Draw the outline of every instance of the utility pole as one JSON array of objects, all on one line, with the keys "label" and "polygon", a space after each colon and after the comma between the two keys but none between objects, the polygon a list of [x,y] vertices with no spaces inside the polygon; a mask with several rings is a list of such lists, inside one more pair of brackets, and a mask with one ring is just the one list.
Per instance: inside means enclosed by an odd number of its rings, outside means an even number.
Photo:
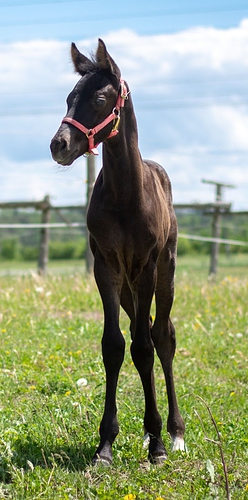
[{"label": "utility pole", "polygon": [[[92,154],[87,157],[87,196],[86,207],[88,211],[89,204],[93,189],[95,180],[95,156]],[[90,248],[89,241],[89,232],[87,229],[87,235],[86,256],[86,269],[87,273],[91,273],[93,270],[94,259]]]},{"label": "utility pole", "polygon": [[[212,233],[212,237],[217,239],[220,238],[221,228],[221,206],[219,207],[217,206],[213,212]],[[215,192],[215,202],[220,204],[223,200],[222,196],[223,192],[223,187],[228,188],[233,188],[237,187],[231,184],[222,183],[214,181],[202,179],[202,182],[205,183],[214,185],[216,189]],[[220,243],[217,241],[212,242],[211,254],[210,267],[209,274],[210,276],[216,274],[217,270],[219,250]]]}]

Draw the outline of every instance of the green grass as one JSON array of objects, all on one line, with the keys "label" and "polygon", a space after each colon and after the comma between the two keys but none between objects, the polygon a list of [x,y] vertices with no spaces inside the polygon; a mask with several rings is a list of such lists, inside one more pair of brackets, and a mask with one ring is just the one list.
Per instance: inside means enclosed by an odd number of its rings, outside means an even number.
[{"label": "green grass", "polygon": [[[238,275],[242,276],[245,268],[247,271],[248,265],[248,253],[232,254],[229,256],[225,254],[220,254],[219,256],[218,275],[224,275],[229,271],[236,276]],[[203,254],[191,254],[178,257],[177,267],[178,271],[186,271],[191,270],[195,271],[202,276],[208,276],[210,261],[210,256]],[[32,261],[28,262],[15,260],[0,260],[0,276],[11,276],[31,274],[37,272],[37,261]],[[85,271],[85,262],[81,259],[68,259],[66,260],[50,260],[47,267],[48,274],[56,274],[81,273]]]},{"label": "green grass", "polygon": [[[181,500],[226,499],[225,482],[218,438],[206,404],[211,411],[220,434],[232,500],[248,499],[248,400],[247,396],[248,330],[247,322],[248,280],[246,276],[245,258],[237,260],[230,266],[223,262],[215,280],[207,280],[208,259],[203,257],[201,261],[184,257],[178,260],[176,283],[176,295],[172,315],[177,332],[178,347],[174,362],[175,381],[180,408],[186,423],[187,453],[171,453],[169,436],[166,431],[167,405],[165,385],[159,363],[155,364],[158,405],[164,422],[163,436],[168,450],[168,461],[161,467],[150,465],[147,460],[147,450],[143,448],[143,396],[140,382],[129,353],[130,341],[126,316],[121,314],[121,325],[126,341],[126,356],[121,372],[117,392],[120,433],[114,445],[114,463],[110,468],[91,467],[90,459],[98,443],[98,430],[103,408],[105,381],[100,345],[103,324],[100,299],[93,280],[75,272],[77,262],[66,273],[52,272],[44,280],[34,273],[15,276],[8,275],[0,277],[0,326],[1,332],[0,347],[0,497],[16,500],[31,499],[135,500],[177,499]],[[78,386],[77,381],[82,378],[87,379],[87,385]]]}]

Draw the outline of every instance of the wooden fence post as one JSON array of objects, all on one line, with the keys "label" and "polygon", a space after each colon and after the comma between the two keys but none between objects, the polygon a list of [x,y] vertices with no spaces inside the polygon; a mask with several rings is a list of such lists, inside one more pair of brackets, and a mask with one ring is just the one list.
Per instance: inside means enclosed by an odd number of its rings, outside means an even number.
[{"label": "wooden fence post", "polygon": [[[210,266],[209,275],[215,275],[217,272],[218,260],[220,243],[215,241],[212,244],[210,262]],[[213,212],[212,235],[213,238],[220,238],[221,228],[221,213],[220,208],[216,207]],[[215,202],[222,202],[222,188],[225,187],[231,188],[235,188],[235,186],[230,184],[216,182],[216,181],[202,179],[202,182],[215,185],[216,189],[215,196]]]},{"label": "wooden fence post", "polygon": [[[210,276],[215,274],[217,273],[218,259],[220,243],[216,241],[214,241],[213,243],[212,241],[211,252],[210,265],[209,274]],[[221,224],[221,214],[218,208],[217,207],[214,211],[213,215],[212,230],[212,237],[215,238],[220,238]]]},{"label": "wooden fence post", "polygon": [[[89,204],[94,185],[95,179],[95,156],[90,154],[87,158],[87,197],[86,208],[88,209]],[[92,253],[90,248],[89,241],[89,233],[87,228],[87,235],[86,256],[86,269],[87,273],[91,273],[93,270],[94,261]]]},{"label": "wooden fence post", "polygon": [[[49,227],[42,227],[40,233],[40,245],[39,249],[38,270],[38,274],[43,276],[46,274],[49,254]],[[42,213],[41,222],[47,224],[50,222],[50,198],[48,194],[44,199],[42,206]]]}]

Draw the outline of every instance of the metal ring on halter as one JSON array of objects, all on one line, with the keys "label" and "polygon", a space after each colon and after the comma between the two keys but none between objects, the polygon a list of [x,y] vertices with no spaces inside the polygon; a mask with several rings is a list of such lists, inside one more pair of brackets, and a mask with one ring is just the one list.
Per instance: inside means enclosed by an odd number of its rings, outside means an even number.
[{"label": "metal ring on halter", "polygon": [[125,100],[129,99],[128,98],[128,94],[129,96],[130,90],[128,93],[124,80],[121,80],[121,84],[120,87],[121,85],[120,97]]},{"label": "metal ring on halter", "polygon": [[113,113],[117,116],[116,117],[114,120],[113,129],[112,127],[112,132],[118,130],[118,128],[120,121],[120,110],[119,110],[115,107],[112,112]]}]

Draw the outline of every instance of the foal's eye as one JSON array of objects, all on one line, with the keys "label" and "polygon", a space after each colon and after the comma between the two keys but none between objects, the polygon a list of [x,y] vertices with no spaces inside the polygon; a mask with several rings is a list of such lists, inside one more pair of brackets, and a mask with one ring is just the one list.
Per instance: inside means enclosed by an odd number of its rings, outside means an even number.
[{"label": "foal's eye", "polygon": [[94,102],[96,106],[101,107],[105,105],[106,101],[105,97],[103,96],[98,96],[95,100]]}]

